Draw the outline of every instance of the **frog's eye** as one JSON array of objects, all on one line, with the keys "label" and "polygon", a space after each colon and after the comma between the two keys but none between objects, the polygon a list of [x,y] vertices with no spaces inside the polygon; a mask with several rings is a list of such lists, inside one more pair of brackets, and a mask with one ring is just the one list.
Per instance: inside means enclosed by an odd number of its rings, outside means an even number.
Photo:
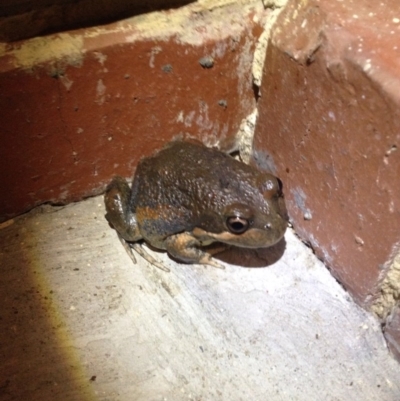
[{"label": "frog's eye", "polygon": [[236,234],[241,234],[245,232],[249,228],[250,224],[249,220],[236,216],[231,216],[233,217],[228,217],[226,223],[228,228],[231,233]]}]

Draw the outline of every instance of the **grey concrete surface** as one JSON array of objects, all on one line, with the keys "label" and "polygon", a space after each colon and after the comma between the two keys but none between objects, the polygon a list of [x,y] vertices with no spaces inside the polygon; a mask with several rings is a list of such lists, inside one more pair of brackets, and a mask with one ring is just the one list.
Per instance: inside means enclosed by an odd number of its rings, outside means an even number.
[{"label": "grey concrete surface", "polygon": [[134,266],[114,233],[105,220],[102,198],[94,198],[83,202],[59,208],[43,207],[1,226],[0,233],[1,301],[0,324],[0,400],[126,401],[233,400],[305,401],[314,400],[391,401],[400,400],[400,366],[388,352],[378,323],[374,318],[356,306],[325,268],[290,230],[286,235],[286,241],[270,251],[229,251],[221,256],[232,262],[223,270],[174,263],[165,253],[154,252],[154,256],[171,268],[170,274],[148,265],[139,255]]}]

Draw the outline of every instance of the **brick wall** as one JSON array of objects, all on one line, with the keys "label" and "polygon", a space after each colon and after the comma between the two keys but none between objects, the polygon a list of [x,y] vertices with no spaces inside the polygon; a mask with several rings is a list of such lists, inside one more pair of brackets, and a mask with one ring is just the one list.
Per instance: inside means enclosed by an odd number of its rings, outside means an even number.
[{"label": "brick wall", "polygon": [[400,264],[398,260],[400,249],[400,91],[400,3],[395,0],[379,4],[372,1],[336,2],[328,0],[311,0],[306,2],[291,1],[280,15],[272,33],[266,59],[259,103],[259,118],[254,140],[255,158],[273,167],[284,183],[288,208],[295,230],[303,240],[309,243],[335,276],[362,306],[373,310],[381,320],[394,352],[398,352],[400,340],[399,331]]}]

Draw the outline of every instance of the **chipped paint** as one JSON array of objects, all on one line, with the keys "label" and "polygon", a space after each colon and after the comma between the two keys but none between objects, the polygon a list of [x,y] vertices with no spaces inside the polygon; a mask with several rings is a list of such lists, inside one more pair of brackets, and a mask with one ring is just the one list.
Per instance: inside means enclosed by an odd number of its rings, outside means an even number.
[{"label": "chipped paint", "polygon": [[311,220],[312,218],[312,212],[306,205],[307,196],[301,187],[296,187],[292,189],[291,188],[291,192],[295,202],[295,205],[302,211],[304,220]]},{"label": "chipped paint", "polygon": [[193,110],[189,112],[185,115],[183,111],[181,110],[178,114],[177,119],[176,117],[176,122],[184,124],[185,127],[191,127],[195,116],[195,111]]},{"label": "chipped paint", "polygon": [[176,118],[176,122],[182,123],[184,120],[184,113],[182,109],[178,114],[178,116]]},{"label": "chipped paint", "polygon": [[210,131],[213,127],[213,121],[210,120],[209,113],[209,109],[208,104],[202,101],[200,102],[199,103],[199,114],[195,121],[198,126],[199,127],[201,132],[206,132]]},{"label": "chipped paint", "polygon": [[69,79],[67,75],[60,75],[59,80],[60,78],[61,83],[64,85],[68,92],[71,88],[73,83],[73,81]]},{"label": "chipped paint", "polygon": [[104,54],[100,52],[95,52],[93,53],[95,57],[99,62],[103,67],[104,65],[104,64],[107,59],[107,55]]},{"label": "chipped paint", "polygon": [[155,66],[154,62],[155,60],[156,55],[158,55],[162,50],[162,48],[160,46],[156,46],[151,49],[149,63],[150,68],[154,68]]},{"label": "chipped paint", "polygon": [[97,81],[96,92],[96,103],[101,104],[103,104],[105,100],[105,95],[106,87],[104,84],[102,79],[100,79]]}]

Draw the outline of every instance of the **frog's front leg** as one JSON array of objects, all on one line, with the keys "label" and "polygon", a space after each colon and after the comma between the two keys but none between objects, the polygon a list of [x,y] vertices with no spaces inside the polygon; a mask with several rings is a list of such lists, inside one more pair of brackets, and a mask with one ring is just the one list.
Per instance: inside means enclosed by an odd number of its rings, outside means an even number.
[{"label": "frog's front leg", "polygon": [[189,263],[196,263],[213,266],[217,268],[224,269],[225,267],[217,262],[212,258],[211,254],[206,252],[201,249],[202,243],[197,239],[189,232],[183,232],[183,233],[172,235],[165,239],[165,245],[166,249],[170,255],[181,261]]},{"label": "frog's front leg", "polygon": [[135,215],[130,208],[129,200],[130,196],[130,189],[128,183],[121,177],[115,176],[107,188],[105,196],[106,218],[118,233],[120,237],[121,237],[127,241],[133,242],[142,239],[142,237],[137,223]]}]

